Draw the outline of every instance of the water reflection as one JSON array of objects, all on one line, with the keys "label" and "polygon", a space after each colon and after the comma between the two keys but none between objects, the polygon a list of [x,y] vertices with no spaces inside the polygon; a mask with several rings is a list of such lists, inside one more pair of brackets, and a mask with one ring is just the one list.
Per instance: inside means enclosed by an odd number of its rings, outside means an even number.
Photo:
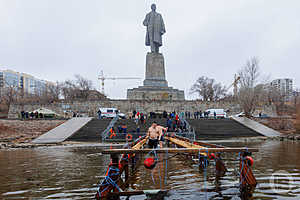
[{"label": "water reflection", "polygon": [[[49,199],[88,199],[93,197],[97,188],[97,184],[104,175],[106,169],[109,162],[109,156],[98,154],[103,147],[96,145],[86,146],[68,146],[28,149],[6,150],[0,151],[0,199],[20,199],[24,198]],[[191,164],[186,158],[177,156],[165,161],[165,155],[159,155],[160,161],[152,172],[153,176],[152,180],[151,170],[147,170],[141,165],[131,180],[130,185],[136,189],[140,190],[147,189],[170,189],[169,195],[164,199],[241,199],[240,195],[238,177],[238,165],[237,154],[227,154],[223,156],[226,164],[228,171],[224,177],[216,177],[214,165],[212,163],[205,172],[199,173],[199,168],[195,165]],[[300,199],[300,161],[299,157],[300,151],[300,143],[289,141],[282,142],[276,141],[265,141],[263,142],[248,143],[238,142],[223,142],[222,144],[228,146],[244,146],[260,148],[260,152],[253,155],[255,161],[253,171],[257,179],[258,184],[253,195],[254,199]],[[145,199],[145,196],[136,196],[129,199]]]}]

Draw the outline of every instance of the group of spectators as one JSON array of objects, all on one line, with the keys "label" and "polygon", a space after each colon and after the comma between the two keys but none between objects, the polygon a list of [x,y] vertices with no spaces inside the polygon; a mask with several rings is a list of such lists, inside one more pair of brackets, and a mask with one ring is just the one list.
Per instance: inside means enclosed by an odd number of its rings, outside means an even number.
[{"label": "group of spectators", "polygon": [[41,113],[36,112],[38,111],[34,112],[30,112],[26,111],[26,112],[22,110],[20,113],[21,119],[32,119],[36,118],[34,119],[40,118],[44,118],[44,115]]},{"label": "group of spectators", "polygon": [[[149,118],[152,119],[158,118],[163,118],[167,119],[166,126],[167,128],[168,126],[168,131],[177,132],[182,132],[187,131],[187,125],[185,121],[183,120],[179,120],[182,119],[184,117],[184,113],[183,112],[178,114],[175,111],[168,113],[165,111],[163,111],[162,115],[154,112],[150,112],[149,114]],[[139,124],[145,124],[146,119],[147,115],[143,114],[144,113],[137,112],[134,110],[132,114],[133,114],[137,127],[137,132],[141,131],[140,130]]]},{"label": "group of spectators", "polygon": [[180,120],[178,115],[175,115],[175,117],[168,117],[167,120],[167,125],[166,123],[169,132],[179,132],[179,133],[187,131],[187,125],[185,121],[181,120]]},{"label": "group of spectators", "polygon": [[112,132],[123,133],[127,133],[127,127],[125,124],[121,124],[117,126],[117,132],[113,126],[111,129]]},{"label": "group of spectators", "polygon": [[[205,118],[209,118],[210,111],[203,111],[199,110],[201,111],[196,111],[192,113],[188,111],[185,112],[184,115],[185,113],[185,118],[187,119],[191,119],[193,115],[194,120],[195,119]],[[215,116],[215,113],[214,114]]]},{"label": "group of spectators", "polygon": [[137,112],[134,110],[132,114],[133,114],[132,117],[133,115],[136,125],[141,124],[145,124],[147,116],[143,113]]}]

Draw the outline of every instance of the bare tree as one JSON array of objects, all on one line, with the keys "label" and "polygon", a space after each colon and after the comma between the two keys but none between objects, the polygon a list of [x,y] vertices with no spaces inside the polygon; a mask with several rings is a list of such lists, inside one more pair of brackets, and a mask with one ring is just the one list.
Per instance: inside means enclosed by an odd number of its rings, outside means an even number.
[{"label": "bare tree", "polygon": [[258,58],[254,57],[249,60],[248,60],[246,64],[238,73],[240,77],[240,87],[238,93],[238,100],[245,113],[246,116],[251,116],[254,111],[255,111],[257,107],[264,99],[265,94],[264,93],[265,89],[264,84],[260,84],[259,81],[260,76],[260,72],[258,64]]},{"label": "bare tree", "polygon": [[21,94],[20,89],[20,88],[14,85],[8,84],[6,81],[5,84],[3,88],[2,89],[1,100],[5,103],[9,105],[11,104],[9,103],[13,103],[16,102],[19,98]]},{"label": "bare tree", "polygon": [[220,100],[220,99],[225,97],[226,95],[227,90],[225,86],[221,86],[223,85],[221,83],[217,83],[213,85],[213,92],[214,90],[213,97],[214,101]]},{"label": "bare tree", "polygon": [[89,91],[93,89],[93,86],[92,81],[85,78],[77,74],[76,76],[75,74],[76,82],[77,86],[79,90],[78,93],[79,91],[80,98],[87,100],[85,99],[87,99],[89,95]]},{"label": "bare tree", "polygon": [[277,88],[270,85],[268,87],[267,94],[266,92],[269,104],[276,103],[274,104],[284,103],[285,101],[285,96],[286,98],[285,94],[282,94],[280,90]]},{"label": "bare tree", "polygon": [[63,97],[67,100],[71,100],[80,99],[87,100],[91,90],[93,90],[93,88],[92,81],[89,80],[79,75],[75,75],[75,80],[66,80],[65,82],[61,83],[61,89]]},{"label": "bare tree", "polygon": [[16,85],[9,84],[8,82],[4,80],[3,87],[1,88],[0,105],[1,111],[0,111],[2,114],[5,113],[7,114],[9,109],[10,105],[18,101],[22,95],[22,92],[20,92],[20,88]]},{"label": "bare tree", "polygon": [[300,134],[300,104],[298,104],[297,107],[296,122],[295,123],[296,133]]},{"label": "bare tree", "polygon": [[202,100],[205,101],[216,101],[225,96],[226,92],[226,88],[220,83],[215,83],[217,82],[213,79],[207,77],[201,76],[196,81],[192,86],[190,90],[191,93],[197,93]]},{"label": "bare tree", "polygon": [[50,98],[55,101],[56,101],[57,99],[58,101],[61,94],[61,85],[58,81],[53,85],[48,85],[46,89],[47,92]]}]

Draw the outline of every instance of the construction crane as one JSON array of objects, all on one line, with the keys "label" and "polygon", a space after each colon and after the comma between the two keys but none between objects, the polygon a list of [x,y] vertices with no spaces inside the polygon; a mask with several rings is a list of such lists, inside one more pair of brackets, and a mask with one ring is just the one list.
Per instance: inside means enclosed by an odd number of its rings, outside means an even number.
[{"label": "construction crane", "polygon": [[134,77],[106,77],[105,78],[104,73],[102,69],[98,78],[98,80],[101,80],[101,91],[103,95],[104,93],[104,84],[105,80],[135,80],[133,79],[137,80],[142,78]]},{"label": "construction crane", "polygon": [[235,74],[234,77],[234,82],[227,88],[227,92],[231,87],[234,87],[233,92],[234,92],[234,96],[236,97],[238,90],[238,84],[240,80],[240,76],[239,76]]}]

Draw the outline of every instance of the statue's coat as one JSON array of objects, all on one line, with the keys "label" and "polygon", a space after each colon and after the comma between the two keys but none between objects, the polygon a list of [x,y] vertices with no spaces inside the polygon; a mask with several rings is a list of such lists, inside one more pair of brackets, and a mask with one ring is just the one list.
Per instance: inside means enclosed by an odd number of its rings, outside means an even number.
[{"label": "statue's coat", "polygon": [[147,28],[146,38],[145,42],[146,46],[150,46],[150,45],[152,41],[155,42],[161,46],[162,46],[162,34],[164,34],[166,32],[164,22],[162,17],[161,14],[152,11],[146,15],[144,22],[143,20],[143,25],[148,27]]}]

